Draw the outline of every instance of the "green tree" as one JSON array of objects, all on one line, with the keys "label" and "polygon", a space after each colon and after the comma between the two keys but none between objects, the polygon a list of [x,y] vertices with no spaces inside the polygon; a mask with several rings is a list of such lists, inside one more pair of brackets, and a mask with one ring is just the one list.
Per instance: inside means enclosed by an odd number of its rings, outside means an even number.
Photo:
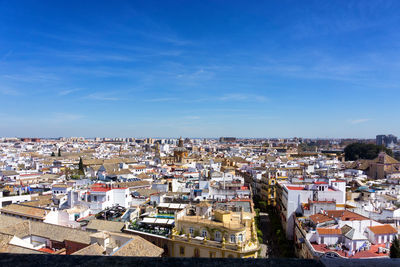
[{"label": "green tree", "polygon": [[79,174],[81,175],[85,175],[83,161],[81,157],[80,156],[79,167]]},{"label": "green tree", "polygon": [[61,157],[61,151],[59,147],[58,152],[58,157]]},{"label": "green tree", "polygon": [[360,159],[373,159],[377,157],[378,157],[379,153],[383,151],[384,152],[391,156],[393,155],[392,150],[389,149],[383,146],[379,146],[374,144],[352,143],[347,146],[344,150],[345,154],[345,159],[348,160],[352,161]]},{"label": "green tree", "polygon": [[390,248],[390,257],[393,258],[400,258],[400,241],[396,235],[394,239],[392,242],[392,244]]},{"label": "green tree", "polygon": [[55,157],[55,153],[53,151],[51,154],[51,157]]},{"label": "green tree", "polygon": [[265,212],[267,208],[267,202],[265,201],[259,201],[259,207],[261,211]]}]

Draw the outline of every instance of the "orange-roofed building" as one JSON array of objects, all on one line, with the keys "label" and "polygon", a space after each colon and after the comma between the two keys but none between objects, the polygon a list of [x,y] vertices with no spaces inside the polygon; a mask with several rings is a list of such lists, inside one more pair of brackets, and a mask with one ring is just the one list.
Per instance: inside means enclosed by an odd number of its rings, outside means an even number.
[{"label": "orange-roofed building", "polygon": [[319,235],[339,235],[341,234],[341,230],[338,228],[317,228],[317,231]]},{"label": "orange-roofed building", "polygon": [[398,233],[397,229],[392,226],[388,224],[383,224],[385,225],[368,226],[366,230],[368,235],[368,238],[372,244],[374,244],[391,243],[394,238]]},{"label": "orange-roofed building", "polygon": [[317,243],[320,244],[332,245],[336,244],[340,241],[341,235],[341,230],[338,228],[317,228],[316,230],[317,236],[316,234]]},{"label": "orange-roofed building", "polygon": [[309,219],[316,225],[328,222],[335,222],[335,220],[333,218],[326,215],[324,214],[319,213],[309,216]]}]

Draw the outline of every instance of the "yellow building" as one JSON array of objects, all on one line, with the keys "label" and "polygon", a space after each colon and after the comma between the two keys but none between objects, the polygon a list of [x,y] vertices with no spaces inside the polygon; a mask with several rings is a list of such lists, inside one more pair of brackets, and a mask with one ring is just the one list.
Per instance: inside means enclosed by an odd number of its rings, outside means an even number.
[{"label": "yellow building", "polygon": [[257,258],[260,247],[257,238],[256,230],[254,222],[254,214],[251,208],[250,212],[217,209],[213,210],[212,206],[205,202],[203,202],[194,207],[188,208],[183,210],[176,215],[175,226],[171,239],[171,256],[176,257],[193,257],[226,258],[230,257],[237,258]]},{"label": "yellow building", "polygon": [[287,168],[271,168],[264,174],[263,175],[261,181],[260,179],[260,184],[258,187],[261,199],[266,201],[267,205],[271,205],[275,206],[276,204],[276,183],[284,181],[288,179],[288,178],[289,177],[284,174],[288,172]]},{"label": "yellow building", "polygon": [[184,159],[188,157],[188,152],[186,148],[184,146],[184,140],[181,138],[180,137],[178,144],[178,148],[177,146],[174,150],[174,158],[175,162],[183,163]]},{"label": "yellow building", "polygon": [[189,157],[189,152],[184,146],[184,140],[180,137],[178,144],[178,146],[174,149],[173,153],[173,157],[172,155],[170,156],[160,157],[161,163],[162,164],[186,164],[199,161],[200,159],[199,157],[193,156],[193,155]]}]

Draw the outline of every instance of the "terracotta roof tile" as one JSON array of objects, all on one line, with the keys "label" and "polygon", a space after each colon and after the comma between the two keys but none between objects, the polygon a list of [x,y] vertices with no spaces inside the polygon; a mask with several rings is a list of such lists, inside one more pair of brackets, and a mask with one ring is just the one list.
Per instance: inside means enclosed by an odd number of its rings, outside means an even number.
[{"label": "terracotta roof tile", "polygon": [[3,213],[7,213],[22,216],[30,217],[35,218],[44,219],[47,214],[51,210],[46,210],[42,208],[35,207],[16,204],[12,204],[2,208],[0,211]]},{"label": "terracotta roof tile", "polygon": [[160,257],[164,251],[163,249],[158,247],[150,242],[138,236],[131,236],[132,239],[122,246],[111,255],[114,256],[125,256],[146,257]]},{"label": "terracotta roof tile", "polygon": [[326,215],[322,214],[315,214],[310,216],[309,215],[310,220],[312,220],[315,224],[322,223],[330,221],[333,221],[334,219]]},{"label": "terracotta roof tile", "polygon": [[340,229],[326,228],[317,228],[317,232],[321,235],[341,235],[341,231]]},{"label": "terracotta roof tile", "polygon": [[80,250],[73,253],[71,254],[74,255],[90,255],[95,256],[100,255],[104,255],[104,253],[105,249],[100,245],[98,243],[94,243]]},{"label": "terracotta roof tile", "polygon": [[342,220],[343,221],[347,221],[364,220],[368,220],[370,219],[366,217],[356,213],[346,210],[327,210],[326,212],[329,217],[338,218]]},{"label": "terracotta roof tile", "polygon": [[397,230],[392,226],[388,224],[386,224],[384,225],[373,226],[367,227],[375,234],[393,234],[397,233]]}]

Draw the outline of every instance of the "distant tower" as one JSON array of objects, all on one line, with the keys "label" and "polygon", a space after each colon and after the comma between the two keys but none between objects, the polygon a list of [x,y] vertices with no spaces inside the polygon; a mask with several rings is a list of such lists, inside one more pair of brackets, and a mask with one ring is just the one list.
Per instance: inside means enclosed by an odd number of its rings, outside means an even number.
[{"label": "distant tower", "polygon": [[181,136],[181,138],[179,140],[178,145],[179,146],[174,149],[174,158],[175,162],[177,162],[182,163],[184,158],[186,158],[188,156],[188,152],[186,148],[184,146],[184,141]]},{"label": "distant tower", "polygon": [[160,158],[160,147],[158,141],[156,144],[155,152],[155,156],[156,158]]},{"label": "distant tower", "polygon": [[178,147],[183,147],[184,145],[184,141],[181,136],[178,143]]}]

